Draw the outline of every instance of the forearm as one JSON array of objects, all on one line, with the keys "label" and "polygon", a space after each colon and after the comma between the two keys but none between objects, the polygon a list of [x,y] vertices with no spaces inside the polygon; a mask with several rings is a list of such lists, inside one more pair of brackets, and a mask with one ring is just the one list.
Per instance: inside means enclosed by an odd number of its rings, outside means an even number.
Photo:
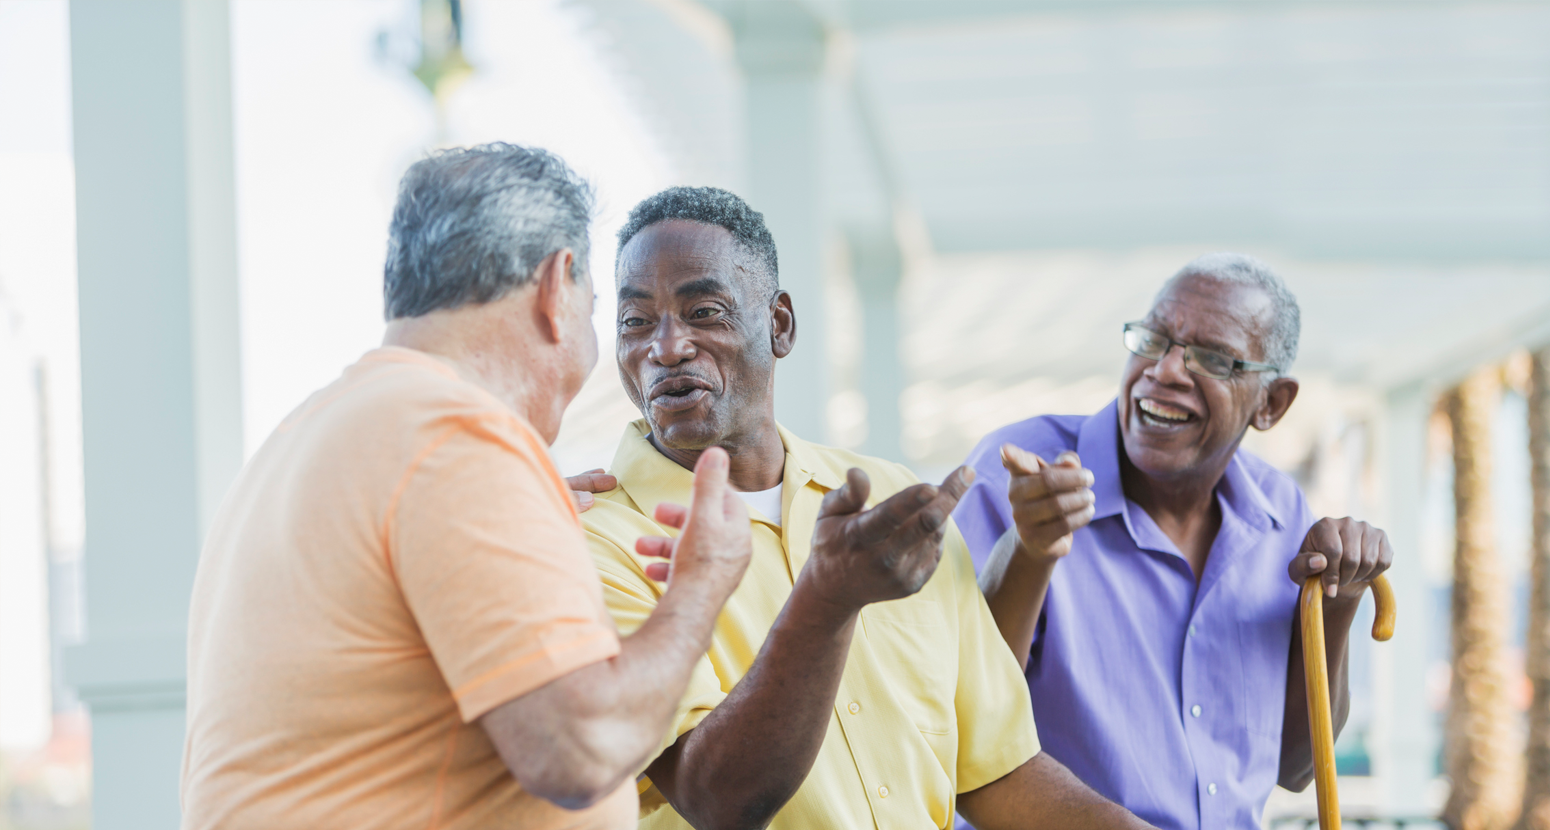
[{"label": "forearm", "polygon": [[715,593],[690,584],[671,588],[642,627],[633,635],[622,640],[618,656],[581,668],[488,714],[483,720],[515,777],[526,789],[568,808],[582,807],[608,794],[640,770],[660,746],[695,664],[709,647],[710,634],[720,607]]},{"label": "forearm", "polygon": [[[1313,779],[1314,771],[1300,613],[1293,620],[1293,635],[1289,661],[1278,783],[1284,788],[1296,792],[1304,790]],[[1349,715],[1348,649],[1350,628],[1355,618],[1361,594],[1324,601],[1324,620],[1326,663],[1330,684],[1333,733],[1337,739]],[[1351,591],[1348,586],[1341,591]]]},{"label": "forearm", "polygon": [[772,628],[750,670],[706,719],[685,735],[646,771],[673,807],[696,828],[763,827],[805,781],[824,739],[857,618],[857,611],[837,609],[814,597],[801,578]]},{"label": "forearm", "polygon": [[1150,826],[1121,807],[1106,799],[1085,785],[1060,763],[1045,753],[1040,753],[1007,775],[983,787],[960,795],[957,809],[979,830],[1027,830],[1031,828],[1058,828],[1062,830],[1080,830],[1104,828],[1146,828]]},{"label": "forearm", "polygon": [[1016,529],[1011,527],[997,542],[979,578],[979,585],[998,628],[1022,668],[1026,670],[1032,645],[1053,572],[1055,561],[1035,562],[1018,545]]}]

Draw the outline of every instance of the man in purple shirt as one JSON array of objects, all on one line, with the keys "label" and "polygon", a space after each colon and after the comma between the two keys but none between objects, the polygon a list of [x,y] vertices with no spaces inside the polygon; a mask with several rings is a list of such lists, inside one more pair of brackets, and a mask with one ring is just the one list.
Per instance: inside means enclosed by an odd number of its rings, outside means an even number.
[{"label": "man in purple shirt", "polygon": [[1285,373],[1295,357],[1300,317],[1295,298],[1265,265],[1244,255],[1211,254],[1191,262],[1166,283],[1145,320],[1125,326],[1124,343],[1131,352],[1118,399],[1093,416],[1041,416],[1003,428],[983,439],[968,460],[978,477],[954,513],[980,572],[980,584],[1003,635],[1024,663],[1042,746],[1090,786],[1162,829],[1255,828],[1273,786],[1304,790],[1313,775],[1296,602],[1300,584],[1311,574],[1324,574],[1326,643],[1337,735],[1348,713],[1347,644],[1350,627],[1367,582],[1388,568],[1393,554],[1383,532],[1353,519],[1316,519],[1294,481],[1238,446],[1249,427],[1269,430],[1287,413],[1299,384]]}]

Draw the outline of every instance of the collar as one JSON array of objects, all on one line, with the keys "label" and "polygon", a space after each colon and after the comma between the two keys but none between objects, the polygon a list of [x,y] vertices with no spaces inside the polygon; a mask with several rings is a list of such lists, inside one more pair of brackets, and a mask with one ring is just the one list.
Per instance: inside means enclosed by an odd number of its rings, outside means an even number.
[{"label": "collar", "polygon": [[1126,500],[1123,490],[1119,458],[1119,433],[1117,398],[1102,410],[1086,419],[1079,429],[1076,450],[1082,461],[1083,466],[1093,471],[1095,480],[1093,487],[1095,498],[1095,519],[1122,514]]},{"label": "collar", "polygon": [[[1085,467],[1094,471],[1095,519],[1122,514],[1127,500],[1123,490],[1119,459],[1120,447],[1120,429],[1117,398],[1102,410],[1084,421],[1078,433],[1077,451]],[[1240,450],[1236,451],[1216,489],[1231,507],[1250,524],[1263,531],[1271,529],[1272,525],[1285,527],[1284,521],[1247,469]]]},{"label": "collar", "polygon": [[[651,427],[643,418],[626,426],[610,469],[622,488],[646,516],[653,517],[657,505],[664,503],[688,505],[692,497],[693,473],[660,453],[648,439]],[[828,491],[843,485],[845,472],[828,461],[814,445],[796,436],[777,424],[778,432],[786,452],[783,480],[783,501],[789,504],[793,493],[811,481]]]}]

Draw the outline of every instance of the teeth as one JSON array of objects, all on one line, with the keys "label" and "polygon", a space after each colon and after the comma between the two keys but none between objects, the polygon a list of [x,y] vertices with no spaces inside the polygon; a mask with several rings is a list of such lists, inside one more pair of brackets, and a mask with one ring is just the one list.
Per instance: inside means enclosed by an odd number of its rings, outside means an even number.
[{"label": "teeth", "polygon": [[1190,416],[1187,412],[1160,404],[1146,399],[1140,399],[1137,404],[1144,413],[1161,420],[1180,422],[1188,420]]}]

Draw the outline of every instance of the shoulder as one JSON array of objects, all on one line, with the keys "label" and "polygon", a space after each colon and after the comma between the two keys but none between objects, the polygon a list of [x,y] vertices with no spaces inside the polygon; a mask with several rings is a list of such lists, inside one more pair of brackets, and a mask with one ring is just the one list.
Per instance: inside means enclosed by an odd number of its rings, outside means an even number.
[{"label": "shoulder", "polygon": [[1271,506],[1280,514],[1282,519],[1295,525],[1303,525],[1297,530],[1306,530],[1306,526],[1312,522],[1311,513],[1307,505],[1305,496],[1296,480],[1291,476],[1248,450],[1238,449],[1235,459],[1244,475],[1260,492]]},{"label": "shoulder", "polygon": [[1090,416],[1076,415],[1042,415],[1004,426],[986,435],[971,452],[968,463],[977,469],[983,464],[990,463],[999,469],[1000,447],[1009,443],[1050,460],[1061,452],[1076,449],[1081,428]]},{"label": "shoulder", "polygon": [[1268,497],[1275,499],[1279,497],[1301,499],[1302,491],[1294,478],[1248,450],[1239,449],[1236,454],[1237,460],[1248,477]]}]

